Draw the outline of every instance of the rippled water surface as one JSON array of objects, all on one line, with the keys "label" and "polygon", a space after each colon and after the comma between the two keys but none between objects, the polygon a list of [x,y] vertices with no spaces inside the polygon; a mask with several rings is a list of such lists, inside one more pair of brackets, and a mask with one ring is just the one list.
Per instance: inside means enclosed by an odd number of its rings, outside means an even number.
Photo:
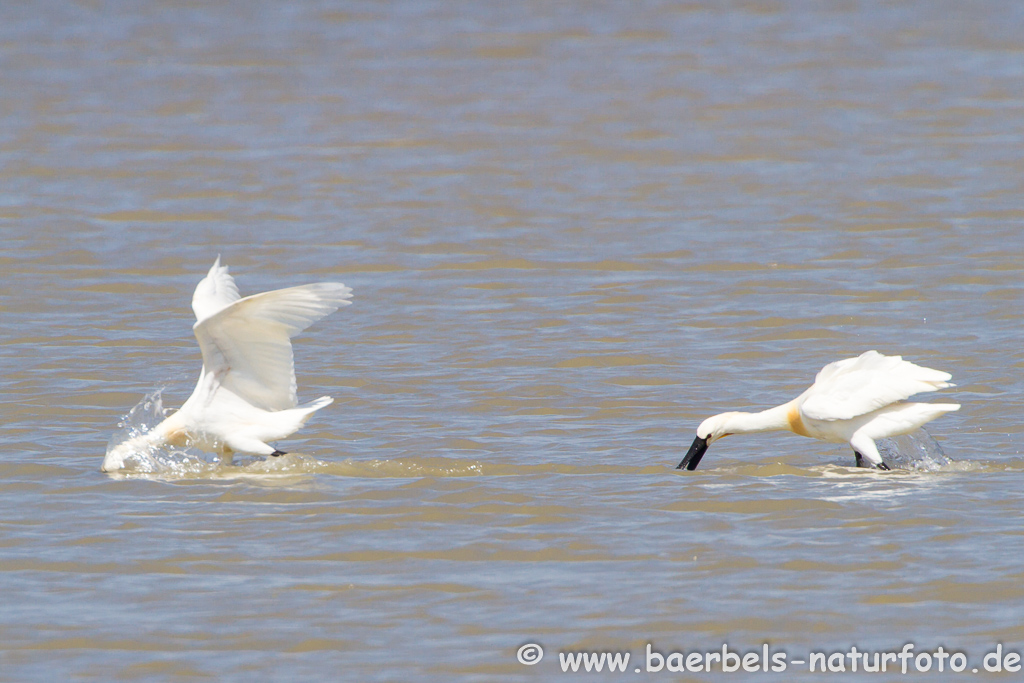
[{"label": "rippled water surface", "polygon": [[[8,2],[0,8],[0,681],[115,680],[514,681],[562,678],[558,652],[630,651],[629,674],[591,674],[588,680],[628,678],[648,643],[661,652],[759,649],[764,642],[793,659],[811,651],[965,651],[975,668],[996,644],[1024,651],[1024,567],[1021,562],[1024,11],[1014,2]],[[280,460],[242,458],[232,468],[196,462],[176,474],[110,476],[98,472],[105,448],[119,421],[144,395],[162,387],[164,404],[176,408],[190,393],[201,364],[189,304],[196,283],[220,253],[245,293],[336,279],[354,288],[354,303],[312,327],[295,341],[300,401],[331,394],[337,401],[282,443]],[[854,469],[849,449],[780,433],[727,439],[714,445],[697,471],[674,470],[701,419],[723,410],[762,409],[796,396],[822,365],[872,348],[954,373],[942,398],[964,404],[928,427],[954,464],[937,471],[880,473]],[[541,643],[547,655],[529,668],[515,658],[524,643]]]}]

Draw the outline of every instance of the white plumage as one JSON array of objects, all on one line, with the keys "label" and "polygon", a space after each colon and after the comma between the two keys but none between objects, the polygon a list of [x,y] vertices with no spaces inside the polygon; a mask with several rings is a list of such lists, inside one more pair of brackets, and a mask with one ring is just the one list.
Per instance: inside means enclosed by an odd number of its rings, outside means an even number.
[{"label": "white plumage", "polygon": [[130,455],[152,445],[191,446],[229,456],[235,451],[275,456],[281,453],[267,443],[289,436],[301,427],[312,413],[334,401],[326,396],[299,407],[290,339],[319,319],[350,303],[351,289],[340,283],[319,283],[261,293],[241,298],[236,284],[218,257],[208,274],[198,283],[191,303],[197,319],[193,329],[202,353],[203,365],[195,391],[180,409],[146,434],[116,445],[108,451],[101,468],[104,472],[121,469]]},{"label": "white plumage", "polygon": [[909,433],[945,413],[959,409],[959,404],[904,403],[904,400],[915,394],[950,387],[951,374],[915,365],[897,356],[885,356],[873,350],[859,356],[827,364],[818,374],[812,386],[788,403],[759,413],[727,412],[708,418],[698,427],[696,439],[678,468],[695,469],[708,446],[714,441],[729,434],[783,430],[829,442],[848,442],[853,447],[859,466],[863,457],[872,466],[886,470],[874,440]]}]

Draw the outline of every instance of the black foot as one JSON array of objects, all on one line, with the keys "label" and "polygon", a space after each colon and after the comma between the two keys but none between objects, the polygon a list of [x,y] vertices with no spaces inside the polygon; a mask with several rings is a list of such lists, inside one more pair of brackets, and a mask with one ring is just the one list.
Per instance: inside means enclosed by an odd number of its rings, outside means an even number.
[{"label": "black foot", "polygon": [[879,463],[877,466],[868,464],[866,465],[863,457],[859,452],[855,451],[856,465],[858,467],[872,467],[879,470],[887,471],[891,471],[891,468],[883,462]]},{"label": "black foot", "polygon": [[279,450],[275,450],[271,455],[271,456],[276,457],[284,455],[288,454],[287,453]]}]

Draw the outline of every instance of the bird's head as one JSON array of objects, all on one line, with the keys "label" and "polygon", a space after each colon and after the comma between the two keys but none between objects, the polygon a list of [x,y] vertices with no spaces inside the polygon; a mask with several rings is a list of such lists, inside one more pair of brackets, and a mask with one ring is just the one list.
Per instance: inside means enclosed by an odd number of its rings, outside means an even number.
[{"label": "bird's head", "polygon": [[731,434],[731,427],[734,417],[741,414],[736,412],[726,412],[705,419],[699,426],[696,435],[706,440],[709,445],[721,438]]},{"label": "bird's head", "polygon": [[126,460],[136,452],[132,447],[131,443],[127,441],[108,448],[100,468],[101,472],[113,472],[125,468]]},{"label": "bird's head", "polygon": [[676,469],[695,470],[700,461],[710,444],[725,436],[730,435],[729,425],[735,413],[729,412],[720,414],[707,418],[699,425],[696,436],[690,448]]},{"label": "bird's head", "polygon": [[139,461],[151,456],[160,445],[168,443],[168,425],[171,420],[165,420],[151,430],[117,442],[112,440],[108,445],[100,470],[107,473],[130,468],[137,465]]}]

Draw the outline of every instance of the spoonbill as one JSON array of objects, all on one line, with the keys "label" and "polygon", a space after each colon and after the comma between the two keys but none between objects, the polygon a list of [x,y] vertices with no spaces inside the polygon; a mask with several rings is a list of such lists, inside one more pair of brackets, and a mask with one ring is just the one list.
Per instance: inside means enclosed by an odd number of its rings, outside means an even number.
[{"label": "spoonbill", "polygon": [[298,430],[314,412],[334,402],[328,395],[298,407],[291,338],[316,321],[350,303],[351,289],[341,283],[325,282],[270,291],[241,298],[237,286],[218,256],[207,275],[197,284],[191,304],[197,318],[193,328],[204,362],[194,391],[181,408],[145,434],[128,439],[108,450],[100,469],[106,472],[122,469],[128,456],[150,446],[169,445],[179,447],[193,446],[229,458],[235,452],[277,456],[285,454],[267,443],[283,439]]},{"label": "spoonbill", "polygon": [[886,356],[873,350],[859,356],[830,363],[818,373],[812,386],[788,403],[756,413],[728,412],[709,417],[701,423],[691,447],[676,469],[695,470],[711,442],[732,434],[788,430],[800,435],[834,443],[848,442],[854,450],[857,466],[868,466],[883,470],[891,469],[882,461],[874,439],[897,436],[911,432],[947,412],[959,410],[960,405],[948,403],[908,403],[903,401],[914,394],[950,387],[951,374],[916,365],[897,356]]}]

